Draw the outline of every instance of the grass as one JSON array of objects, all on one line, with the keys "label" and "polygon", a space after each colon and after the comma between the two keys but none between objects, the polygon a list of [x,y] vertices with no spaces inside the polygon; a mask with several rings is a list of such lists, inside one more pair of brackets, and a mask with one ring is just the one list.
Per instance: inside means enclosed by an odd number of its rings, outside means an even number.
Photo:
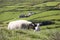
[{"label": "grass", "polygon": [[[48,20],[49,17],[49,20],[56,19],[60,19],[59,16],[60,14],[59,13],[60,11],[59,10],[55,11],[57,10],[53,11],[48,11],[40,13],[38,13],[30,17],[26,18],[23,19],[31,20],[35,20],[33,19],[40,20]],[[36,16],[37,15],[39,16]]]},{"label": "grass", "polygon": [[50,33],[52,32],[59,31],[56,29],[50,29],[42,30],[38,32],[34,32],[33,30],[24,30],[26,31],[22,30],[11,30],[3,29],[4,28],[0,29],[1,30],[0,33],[0,39],[2,35],[3,39],[1,39],[4,40],[4,39],[7,40],[29,40],[27,39],[32,40],[47,40]]},{"label": "grass", "polygon": [[60,3],[60,2],[47,2],[46,5],[49,6],[55,6]]},{"label": "grass", "polygon": [[[57,0],[55,2],[46,2],[46,3],[41,3],[47,0],[26,0],[21,3],[20,3],[20,1],[18,0],[15,1],[15,0],[13,0],[13,2],[10,2],[10,1],[9,2],[6,0],[2,2],[5,3],[3,6],[2,4],[0,5],[1,8],[0,8],[0,40],[51,40],[49,39],[50,35],[52,35],[53,32],[55,34],[55,32],[57,32],[57,31],[60,32],[60,10],[49,10],[49,11],[46,11],[46,8],[45,8],[46,6],[56,6],[57,4],[60,3],[60,2],[56,2]],[[32,20],[33,22],[34,20],[38,20],[40,23],[41,21],[50,20],[50,21],[54,21],[55,22],[55,24],[51,24],[51,25],[40,26],[40,29],[42,29],[39,31],[38,32],[34,32],[34,30],[31,29],[31,30],[7,30],[7,26],[10,21],[14,21],[14,20]],[[27,18],[19,18],[19,15],[21,15],[23,13],[23,14],[28,14],[29,13],[29,11],[35,12],[36,14],[33,15]],[[6,5],[5,7],[4,5]],[[40,9],[40,7],[42,8]],[[6,3],[7,2],[7,3]],[[9,5],[8,5],[9,4]],[[1,6],[2,6],[2,7]],[[36,22],[36,21],[35,22]],[[54,39],[53,40],[54,40]]]},{"label": "grass", "polygon": [[34,5],[37,7],[49,6],[55,6],[60,3],[60,2],[47,2],[45,3],[41,3],[43,4]]}]

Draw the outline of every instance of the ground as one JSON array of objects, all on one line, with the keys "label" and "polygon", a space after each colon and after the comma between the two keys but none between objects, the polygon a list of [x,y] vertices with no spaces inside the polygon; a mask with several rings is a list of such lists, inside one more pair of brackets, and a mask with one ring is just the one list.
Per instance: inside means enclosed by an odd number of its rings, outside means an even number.
[{"label": "ground", "polygon": [[[50,7],[51,6],[55,6],[56,8],[56,5],[60,3],[60,1],[58,0],[51,2],[42,3],[44,2],[42,1],[40,2],[39,0],[38,1],[34,1],[34,3],[33,5],[33,1],[27,1],[29,2],[26,1],[22,3],[18,2],[19,1],[15,2],[17,1],[11,2],[3,1],[5,2],[1,1],[4,3],[1,3],[0,8],[0,40],[50,40],[50,38],[52,40],[56,40],[52,38],[52,39],[51,38],[50,35],[57,33],[55,32],[60,32],[60,10],[51,10],[48,8],[47,10],[47,6]],[[35,31],[31,29],[32,30],[7,30],[7,26],[10,21],[18,20],[22,20],[20,19],[27,20],[28,20],[36,22],[49,21],[52,21],[56,23],[54,24],[42,26],[40,26],[40,28],[41,30],[37,32],[33,32]],[[27,14],[31,11],[37,13],[29,17],[25,18],[19,18],[19,14],[20,16],[22,13],[26,15]],[[59,38],[54,37],[55,36],[57,35],[54,35],[53,37],[57,39]],[[9,2],[10,5],[8,5]],[[36,4],[35,5],[35,3],[36,3]],[[3,6],[3,4],[4,4],[4,5]],[[38,21],[36,21],[36,20],[37,20]],[[59,34],[58,33],[58,35],[59,35]]]}]

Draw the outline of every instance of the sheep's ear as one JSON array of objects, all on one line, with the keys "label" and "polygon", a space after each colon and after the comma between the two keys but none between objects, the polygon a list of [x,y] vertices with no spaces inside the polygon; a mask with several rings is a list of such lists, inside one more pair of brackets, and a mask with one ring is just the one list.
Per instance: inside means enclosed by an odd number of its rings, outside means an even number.
[{"label": "sheep's ear", "polygon": [[34,26],[34,24],[31,25]]},{"label": "sheep's ear", "polygon": [[33,24],[29,24],[29,26],[35,26]]}]

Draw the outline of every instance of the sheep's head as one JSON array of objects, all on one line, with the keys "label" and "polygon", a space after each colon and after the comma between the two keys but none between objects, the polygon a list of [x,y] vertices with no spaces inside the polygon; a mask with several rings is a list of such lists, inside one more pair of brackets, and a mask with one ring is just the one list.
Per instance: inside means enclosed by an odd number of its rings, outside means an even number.
[{"label": "sheep's head", "polygon": [[28,25],[28,29],[35,29],[35,27],[33,23],[32,23]]}]

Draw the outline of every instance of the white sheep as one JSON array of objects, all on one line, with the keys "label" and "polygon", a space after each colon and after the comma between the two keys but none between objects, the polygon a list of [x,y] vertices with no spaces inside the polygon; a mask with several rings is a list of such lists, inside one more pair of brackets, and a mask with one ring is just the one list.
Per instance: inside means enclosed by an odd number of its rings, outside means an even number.
[{"label": "white sheep", "polygon": [[13,21],[8,24],[8,29],[12,30],[15,29],[26,29],[27,28],[28,29],[29,24],[32,24],[32,22],[25,20],[16,20],[18,21]]}]

